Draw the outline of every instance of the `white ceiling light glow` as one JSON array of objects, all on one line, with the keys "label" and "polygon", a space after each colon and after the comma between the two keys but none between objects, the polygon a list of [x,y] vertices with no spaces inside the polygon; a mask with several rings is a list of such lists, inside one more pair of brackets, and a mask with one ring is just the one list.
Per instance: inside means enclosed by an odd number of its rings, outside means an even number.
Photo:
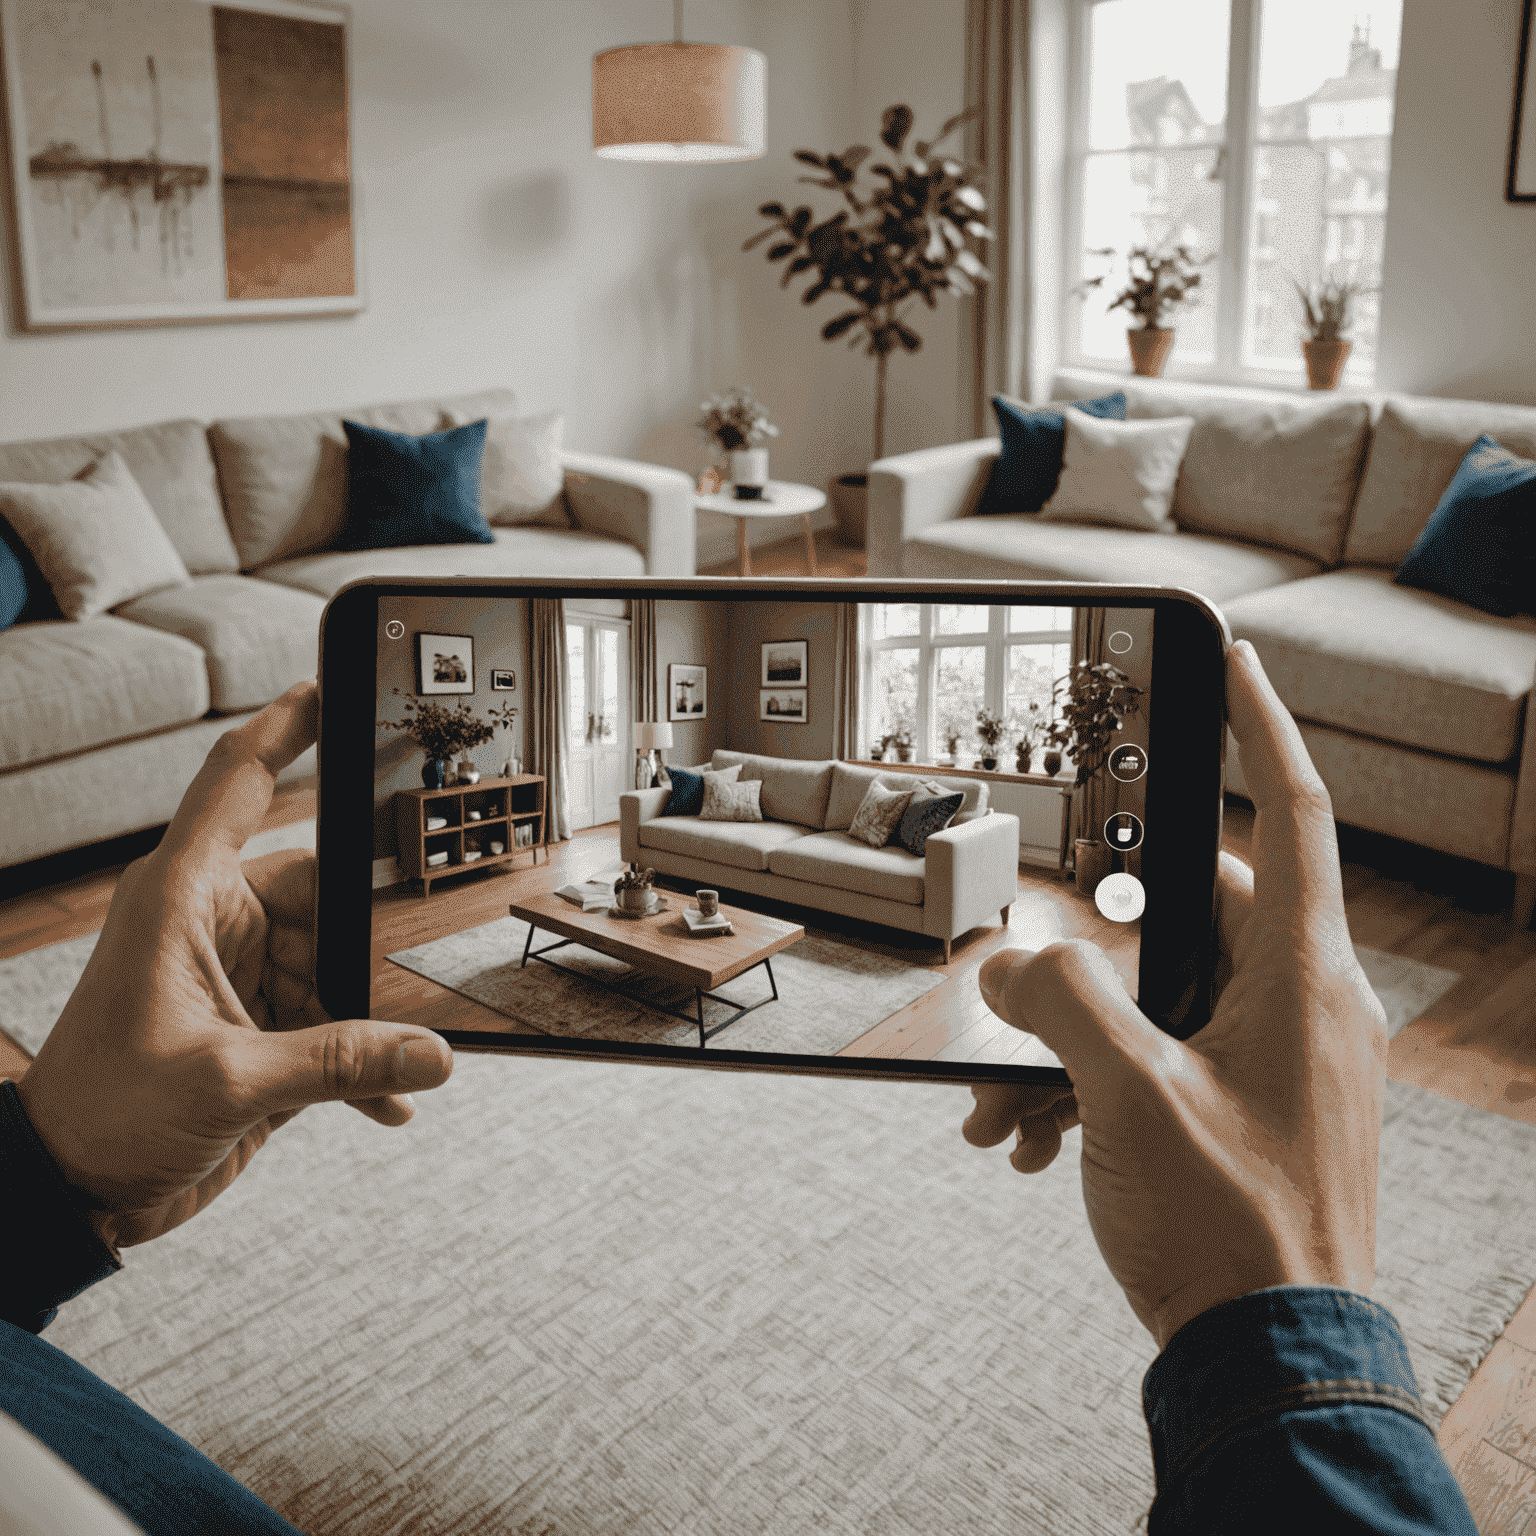
[{"label": "white ceiling light glow", "polygon": [[657,162],[725,162],[760,158],[766,149],[766,58],[757,50],[732,45],[689,43],[682,41],[682,0],[674,0],[674,42],[622,46],[598,53],[593,60],[593,146],[597,155],[612,159]]}]

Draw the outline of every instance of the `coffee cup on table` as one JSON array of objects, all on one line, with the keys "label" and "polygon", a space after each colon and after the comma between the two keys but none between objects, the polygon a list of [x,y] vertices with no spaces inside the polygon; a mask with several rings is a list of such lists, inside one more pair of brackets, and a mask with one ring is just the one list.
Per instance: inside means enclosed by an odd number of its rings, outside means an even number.
[{"label": "coffee cup on table", "polygon": [[719,899],[718,892],[714,890],[698,890],[696,894],[698,909],[703,918],[712,918],[717,915],[719,908]]}]

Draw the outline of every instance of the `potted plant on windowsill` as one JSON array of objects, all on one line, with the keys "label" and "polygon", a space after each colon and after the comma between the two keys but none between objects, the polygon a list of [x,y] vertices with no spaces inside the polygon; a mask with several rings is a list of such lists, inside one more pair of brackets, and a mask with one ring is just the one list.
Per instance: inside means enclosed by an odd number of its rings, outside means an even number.
[{"label": "potted plant on windowsill", "polygon": [[1031,770],[1034,750],[1040,745],[1045,733],[1046,721],[1042,719],[1039,702],[1030,701],[1024,723],[1016,742],[1016,771],[1021,774],[1028,774]]},{"label": "potted plant on windowsill", "polygon": [[[923,341],[902,312],[917,298],[932,310],[941,291],[970,296],[989,274],[967,240],[989,240],[992,234],[980,220],[987,204],[976,184],[980,169],[935,152],[940,142],[977,112],[973,107],[946,120],[935,140],[903,149],[915,117],[909,106],[894,105],[884,110],[879,137],[897,163],[873,165],[870,173],[885,182],[864,196],[856,186],[859,168],[871,152],[867,145],[853,145],[839,154],[797,150],[793,157],[819,173],[797,178],[840,195],[847,205],[818,224],[810,207],[767,202],[757,212],[774,223],[743,243],[744,251],[777,234],[767,253],[770,262],[790,258],[780,286],[807,271],[814,277],[800,299],[810,305],[829,292],[840,293],[854,306],[824,324],[821,335],[830,342],[852,332],[850,343],[877,360],[873,458],[883,458],[887,365],[896,351],[917,352]],[[828,489],[843,541],[861,547],[865,541],[867,473],[836,476]]]},{"label": "potted plant on windowsill", "polygon": [[[1126,332],[1135,375],[1149,377],[1160,377],[1176,337],[1174,329],[1162,323],[1167,314],[1181,306],[1192,306],[1199,300],[1196,291],[1202,280],[1201,268],[1215,258],[1213,254],[1196,257],[1188,246],[1178,245],[1170,253],[1159,247],[1132,247],[1126,256],[1125,285],[1107,307],[1107,313],[1123,307],[1139,323]],[[1108,270],[1079,284],[1076,290],[1080,295],[1102,287],[1110,275]],[[1088,254],[1114,260],[1117,252],[1111,247],[1092,250]]]},{"label": "potted plant on windowsill", "polygon": [[[1084,830],[1096,831],[1103,825],[1102,776],[1117,733],[1122,729],[1125,716],[1140,709],[1137,701],[1144,690],[1131,683],[1127,675],[1109,663],[1076,662],[1053,686],[1053,713],[1058,721],[1048,733],[1052,745],[1065,748],[1076,770],[1075,787],[1086,792]],[[1075,839],[1074,868],[1078,894],[1091,898],[1101,880],[1110,873],[1111,849],[1098,837],[1088,836]]]},{"label": "potted plant on windowsill", "polygon": [[1363,289],[1357,284],[1330,279],[1308,290],[1295,283],[1302,304],[1307,335],[1302,344],[1309,390],[1332,390],[1337,388],[1352,350],[1352,342],[1346,337],[1352,321],[1351,302]]},{"label": "potted plant on windowsill", "polygon": [[1006,729],[1005,718],[984,708],[977,712],[977,734],[983,745],[982,768],[988,771],[995,771],[997,767],[997,747]]}]

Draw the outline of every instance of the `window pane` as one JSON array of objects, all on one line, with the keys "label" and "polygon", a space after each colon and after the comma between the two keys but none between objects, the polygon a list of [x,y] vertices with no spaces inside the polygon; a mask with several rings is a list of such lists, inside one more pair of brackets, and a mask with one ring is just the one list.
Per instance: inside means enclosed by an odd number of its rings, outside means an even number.
[{"label": "window pane", "polygon": [[885,735],[895,733],[901,724],[915,730],[917,712],[919,651],[915,648],[876,650],[873,655],[872,697],[870,711],[872,733],[876,741]]},{"label": "window pane", "polygon": [[970,751],[973,744],[980,745],[976,733],[976,717],[985,700],[985,679],[986,649],[981,646],[945,646],[936,651],[934,715],[936,740],[933,750],[947,755],[949,738],[958,735],[961,753]]},{"label": "window pane", "polygon": [[876,639],[894,636],[916,636],[919,632],[919,605],[914,603],[873,605],[873,632]]},{"label": "window pane", "polygon": [[1225,118],[1230,0],[1106,0],[1091,7],[1090,68],[1090,145],[1095,148],[1121,148],[1136,144],[1173,144],[1219,140]]},{"label": "window pane", "polygon": [[1014,606],[1009,609],[1009,630],[1013,633],[1037,633],[1060,632],[1070,635],[1074,610],[1070,607],[1037,607]]},{"label": "window pane", "polygon": [[569,679],[568,710],[568,739],[573,744],[585,743],[587,736],[586,725],[587,703],[585,638],[586,632],[583,626],[567,625],[566,634]]},{"label": "window pane", "polygon": [[935,605],[935,632],[940,635],[986,634],[989,626],[989,608],[985,605],[968,604],[964,605]]},{"label": "window pane", "polygon": [[[1080,277],[1093,278],[1106,272],[1106,259],[1087,253],[1109,247],[1118,254],[1100,287],[1088,292],[1080,304],[1080,350],[1084,356],[1123,362],[1127,355],[1126,331],[1134,320],[1125,308],[1107,309],[1126,284],[1126,253],[1140,245],[1165,252],[1178,245],[1187,245],[1198,259],[1217,251],[1221,239],[1222,183],[1210,179],[1217,163],[1216,147],[1193,151],[1135,152],[1091,156],[1086,163],[1083,209],[1084,252],[1080,258]],[[1197,302],[1165,311],[1163,323],[1177,328],[1173,365],[1208,365],[1215,359],[1215,312],[1219,296],[1216,263],[1203,267]]]},{"label": "window pane", "polygon": [[1055,644],[1019,644],[1008,647],[1006,714],[1015,737],[1023,729],[1030,716],[1030,705],[1039,706],[1035,718],[1048,724],[1051,719],[1051,696],[1054,679],[1067,674],[1071,644],[1063,642]]},{"label": "window pane", "polygon": [[1391,137],[1402,0],[1373,0],[1365,6],[1341,6],[1334,0],[1266,0],[1262,6],[1258,134],[1261,139],[1312,141],[1343,137]]},{"label": "window pane", "polygon": [[618,636],[615,630],[605,629],[598,632],[601,652],[600,693],[602,728],[600,734],[601,742],[614,745],[618,740],[619,706]]}]

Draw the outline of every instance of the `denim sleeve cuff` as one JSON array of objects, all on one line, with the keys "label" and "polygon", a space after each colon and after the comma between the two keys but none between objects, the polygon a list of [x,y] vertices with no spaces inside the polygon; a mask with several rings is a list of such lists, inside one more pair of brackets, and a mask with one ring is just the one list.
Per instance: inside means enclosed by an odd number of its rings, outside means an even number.
[{"label": "denim sleeve cuff", "polygon": [[0,1317],[29,1332],[38,1333],[51,1322],[59,1305],[122,1267],[120,1259],[101,1239],[85,1213],[83,1199],[70,1188],[29,1121],[13,1081],[0,1082],[0,1186],[8,1249],[12,1256],[0,1269]]},{"label": "denim sleeve cuff", "polygon": [[1149,1368],[1143,1383],[1143,1403],[1151,1437],[1158,1489],[1187,1472],[1199,1459],[1230,1435],[1299,1408],[1350,1403],[1380,1406],[1404,1413],[1434,1432],[1423,1411],[1405,1345],[1396,1321],[1387,1310],[1361,1294],[1340,1288],[1282,1287],[1252,1293],[1216,1306],[1185,1324]]}]

